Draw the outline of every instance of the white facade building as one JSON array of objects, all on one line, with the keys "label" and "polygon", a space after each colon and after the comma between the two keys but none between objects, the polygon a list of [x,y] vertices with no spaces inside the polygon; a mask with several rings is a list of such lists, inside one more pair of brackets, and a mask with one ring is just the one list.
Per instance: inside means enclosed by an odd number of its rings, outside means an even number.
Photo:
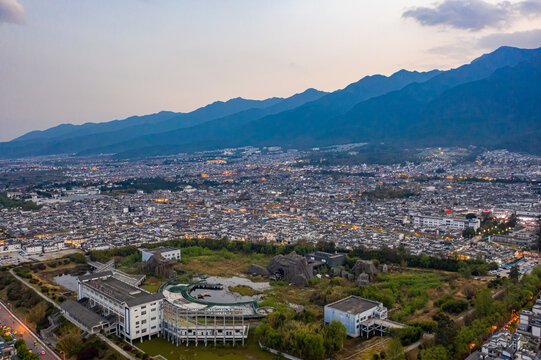
[{"label": "white facade building", "polygon": [[[372,332],[380,330],[379,326],[384,323],[394,324],[389,321],[381,321],[375,322],[374,319],[383,320],[387,320],[387,308],[382,303],[375,301],[362,298],[355,296],[349,296],[345,298],[324,306],[324,320],[325,324],[329,324],[334,320],[340,321],[346,328],[347,336],[356,337],[368,332],[368,336]],[[398,326],[402,324],[394,323]]]},{"label": "white facade building", "polygon": [[154,294],[115,278],[112,271],[108,271],[100,273],[86,275],[78,277],[78,300],[88,299],[90,307],[97,306],[101,311],[104,317],[115,316],[116,330],[117,335],[122,336],[131,341],[138,339],[142,340],[146,336],[150,337],[156,335],[160,332],[160,309],[163,298],[163,294],[160,293]]},{"label": "white facade building", "polygon": [[164,258],[168,260],[176,260],[181,261],[181,250],[169,247],[158,247],[160,248],[148,249],[140,249],[142,256],[142,261],[147,262],[153,255],[158,254]]},{"label": "white facade building", "polygon": [[24,247],[24,251],[29,255],[41,254],[43,251],[43,246],[41,245],[28,245]]},{"label": "white facade building", "polygon": [[421,215],[413,215],[413,223],[418,226],[423,226],[435,228],[445,228],[463,230],[469,227],[473,228],[476,232],[480,225],[480,220],[475,218],[475,219],[456,218],[446,217],[429,216]]}]

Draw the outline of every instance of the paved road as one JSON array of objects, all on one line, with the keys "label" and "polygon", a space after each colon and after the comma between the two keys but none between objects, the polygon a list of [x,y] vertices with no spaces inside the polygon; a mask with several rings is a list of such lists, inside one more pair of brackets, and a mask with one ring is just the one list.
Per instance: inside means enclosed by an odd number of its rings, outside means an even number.
[{"label": "paved road", "polygon": [[[29,329],[27,328],[25,324],[6,308],[5,304],[0,302],[0,324],[10,327],[12,332],[16,331],[18,333],[14,336],[17,340],[23,338],[27,346],[34,353],[39,355],[41,359],[48,360],[60,360],[62,359],[58,356]],[[45,351],[45,356],[40,354]]]},{"label": "paved road", "polygon": [[[61,307],[42,293],[36,289],[23,279],[14,273],[13,269],[9,269],[10,273],[18,280],[37,294],[45,300],[50,303],[58,309],[62,311]],[[109,339],[101,334],[97,334],[97,336],[125,357],[129,359],[135,359],[133,356],[122,349]]]}]

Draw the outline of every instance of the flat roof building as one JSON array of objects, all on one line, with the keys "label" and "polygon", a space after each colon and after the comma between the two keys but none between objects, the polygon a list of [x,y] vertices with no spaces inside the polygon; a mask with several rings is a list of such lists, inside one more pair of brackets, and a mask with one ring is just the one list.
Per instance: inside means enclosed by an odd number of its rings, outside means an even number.
[{"label": "flat roof building", "polygon": [[368,337],[378,332],[382,335],[386,328],[393,327],[404,327],[404,325],[387,320],[387,308],[380,302],[375,301],[355,296],[352,295],[324,306],[324,322],[328,324],[335,320],[340,321],[346,328],[347,335],[353,337],[357,337],[364,334]]},{"label": "flat roof building", "polygon": [[160,306],[164,296],[160,293],[150,293],[140,288],[115,278],[112,271],[80,276],[78,279],[78,300],[88,299],[90,308],[99,307],[102,316],[109,318],[110,315],[114,315],[117,335],[122,336],[131,341],[137,339],[141,339],[145,336],[151,336],[159,333],[160,329]]},{"label": "flat roof building", "polygon": [[331,267],[334,266],[341,266],[345,264],[346,254],[340,253],[331,253],[320,251],[316,251],[305,255],[308,261],[314,262],[320,262]]}]

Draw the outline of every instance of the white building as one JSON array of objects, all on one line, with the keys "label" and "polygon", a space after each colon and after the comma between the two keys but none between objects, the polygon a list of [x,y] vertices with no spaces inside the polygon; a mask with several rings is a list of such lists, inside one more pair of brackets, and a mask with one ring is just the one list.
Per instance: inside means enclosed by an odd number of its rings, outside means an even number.
[{"label": "white building", "polygon": [[54,243],[50,243],[43,245],[43,252],[54,252],[59,251],[65,248],[65,246],[64,242],[56,242]]},{"label": "white building", "polygon": [[41,245],[28,245],[24,247],[24,251],[29,255],[41,254],[43,251],[43,246]]},{"label": "white building", "polygon": [[142,261],[147,262],[152,256],[156,254],[160,254],[164,258],[170,260],[176,260],[180,261],[181,257],[181,253],[180,249],[177,249],[169,247],[158,247],[160,248],[148,249],[140,249],[142,256]]},{"label": "white building", "polygon": [[22,248],[20,243],[9,243],[1,245],[0,246],[0,253],[3,253],[16,252],[20,251]]},{"label": "white building", "polygon": [[88,301],[91,308],[97,306],[100,310],[103,316],[107,318],[111,315],[115,318],[116,332],[118,336],[122,336],[131,341],[138,339],[142,340],[145,336],[151,337],[160,333],[160,309],[164,296],[160,293],[150,293],[142,289],[122,281],[114,277],[112,271],[107,271],[99,273],[80,276],[78,279],[78,300]]},{"label": "white building", "polygon": [[347,335],[353,337],[357,337],[364,334],[368,337],[377,331],[381,334],[389,327],[404,327],[404,325],[387,320],[387,308],[380,302],[362,298],[353,295],[324,306],[324,322],[328,324],[335,320],[340,321],[346,328]]},{"label": "white building", "polygon": [[473,228],[476,232],[480,225],[480,220],[475,218],[475,219],[456,218],[448,217],[429,216],[421,215],[413,215],[413,223],[418,226],[423,226],[435,228],[445,228],[463,230],[469,227]]},{"label": "white building", "polygon": [[520,332],[537,338],[541,338],[541,301],[539,298],[532,307],[532,311],[522,310],[519,317],[519,323],[517,328]]}]

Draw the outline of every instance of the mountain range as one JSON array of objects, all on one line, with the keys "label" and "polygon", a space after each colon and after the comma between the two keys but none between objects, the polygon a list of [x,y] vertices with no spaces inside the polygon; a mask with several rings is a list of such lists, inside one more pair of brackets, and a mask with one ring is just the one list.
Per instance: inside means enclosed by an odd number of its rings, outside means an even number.
[{"label": "mountain range", "polygon": [[380,75],[367,76],[343,89],[330,93],[309,89],[288,98],[272,98],[264,100],[231,99],[225,102],[216,102],[189,113],[162,112],[103,123],[91,123],[80,125],[63,124],[43,131],[33,131],[9,142],[0,143],[0,157],[19,157],[58,154],[115,154],[120,157],[157,155],[244,146],[281,146],[289,148],[300,148],[357,142],[386,142],[410,147],[432,146],[475,145],[541,154],[541,49],[521,49],[510,47],[502,47],[491,53],[486,54],[465,65],[451,70],[422,72],[401,70],[388,77]]}]

